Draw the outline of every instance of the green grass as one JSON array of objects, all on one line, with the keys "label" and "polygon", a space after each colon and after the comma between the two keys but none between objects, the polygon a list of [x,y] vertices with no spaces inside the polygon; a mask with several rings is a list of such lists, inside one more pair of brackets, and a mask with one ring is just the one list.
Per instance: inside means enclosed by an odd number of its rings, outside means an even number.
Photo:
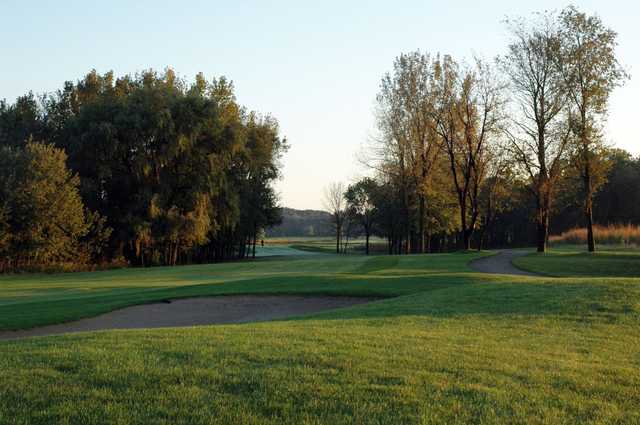
[{"label": "green grass", "polygon": [[[517,423],[536,424],[640,423],[640,278],[624,277],[613,256],[602,259],[612,273],[608,278],[589,276],[590,271],[574,264],[571,278],[480,275],[470,271],[466,265],[477,253],[402,257],[304,256],[215,265],[54,275],[8,276],[0,279],[0,326],[6,329],[56,322],[138,302],[147,302],[170,297],[241,293],[303,293],[386,296],[390,298],[364,305],[289,320],[250,324],[168,329],[109,331],[0,342],[0,423],[72,423],[395,424]],[[556,263],[546,263],[535,257],[524,257],[551,275]]]},{"label": "green grass", "polygon": [[291,245],[276,245],[275,244],[262,246],[258,245],[256,248],[256,257],[262,257],[285,256],[290,256],[309,255],[310,253],[303,250],[296,249],[296,247]]},{"label": "green grass", "polygon": [[567,247],[560,247],[544,254],[534,254],[514,259],[514,264],[523,269],[552,276],[564,277],[571,276],[586,276],[609,277],[613,276],[634,277],[640,278],[640,250],[621,249],[617,250],[607,249],[591,253],[580,251],[574,247]]},{"label": "green grass", "polygon": [[[290,237],[286,238],[269,238],[265,240],[265,246],[287,246],[293,249],[314,253],[336,254],[336,243],[335,238],[329,237]],[[366,241],[364,237],[359,237],[355,238],[349,238],[346,245],[347,254],[354,255],[363,255],[365,252],[365,243]],[[386,239],[371,236],[370,241],[370,254],[387,254],[387,243]]]}]

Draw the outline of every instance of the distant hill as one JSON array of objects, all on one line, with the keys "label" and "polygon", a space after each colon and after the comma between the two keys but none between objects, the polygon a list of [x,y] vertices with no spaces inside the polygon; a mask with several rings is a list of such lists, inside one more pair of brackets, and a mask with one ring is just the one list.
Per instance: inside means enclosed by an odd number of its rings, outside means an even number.
[{"label": "distant hill", "polygon": [[266,230],[267,237],[290,237],[313,236],[333,236],[333,231],[331,223],[331,216],[327,211],[313,210],[300,210],[289,208],[282,208],[282,215],[283,219],[282,224]]}]

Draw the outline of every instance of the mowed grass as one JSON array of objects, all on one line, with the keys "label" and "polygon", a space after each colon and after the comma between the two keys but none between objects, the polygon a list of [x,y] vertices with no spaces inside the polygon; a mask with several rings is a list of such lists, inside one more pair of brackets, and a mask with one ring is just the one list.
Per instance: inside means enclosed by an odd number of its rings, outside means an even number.
[{"label": "mowed grass", "polygon": [[570,276],[586,276],[609,277],[616,276],[640,278],[640,250],[630,249],[615,249],[605,248],[594,253],[590,253],[579,250],[575,247],[571,246],[564,247],[560,246],[544,254],[534,254],[514,259],[514,264],[523,269],[553,276],[565,277]]},{"label": "mowed grass", "polygon": [[[265,247],[278,246],[287,246],[296,250],[312,253],[336,254],[336,243],[335,238],[329,237],[290,237],[288,238],[267,238],[265,241]],[[356,237],[342,242],[346,242],[346,250],[348,255],[363,255],[365,252],[365,237]],[[372,236],[370,239],[370,254],[387,254],[387,239]],[[344,244],[340,249],[345,250]]]},{"label": "mowed grass", "polygon": [[[525,277],[483,275],[471,272],[466,265],[477,253],[399,257],[315,256],[168,269],[126,270],[87,274],[6,277],[0,280],[0,314],[4,328],[59,321],[67,310],[78,316],[130,302],[146,302],[165,297],[241,293],[306,293],[393,296],[370,304],[290,320],[250,324],[150,330],[110,331],[0,342],[0,423],[70,423],[393,424],[517,423],[536,424],[640,423],[640,279],[631,277]],[[42,320],[24,312],[37,303]],[[47,302],[56,313],[47,315]]]}]

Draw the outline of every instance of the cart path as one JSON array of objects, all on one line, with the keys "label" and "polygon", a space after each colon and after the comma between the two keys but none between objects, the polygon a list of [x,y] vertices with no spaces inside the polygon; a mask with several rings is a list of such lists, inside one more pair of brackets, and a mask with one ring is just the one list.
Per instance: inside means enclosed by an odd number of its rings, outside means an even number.
[{"label": "cart path", "polygon": [[470,268],[479,272],[495,274],[505,274],[531,276],[541,276],[538,274],[523,270],[516,267],[512,264],[512,259],[529,254],[530,254],[530,251],[517,250],[501,250],[495,254],[475,260],[469,263]]}]

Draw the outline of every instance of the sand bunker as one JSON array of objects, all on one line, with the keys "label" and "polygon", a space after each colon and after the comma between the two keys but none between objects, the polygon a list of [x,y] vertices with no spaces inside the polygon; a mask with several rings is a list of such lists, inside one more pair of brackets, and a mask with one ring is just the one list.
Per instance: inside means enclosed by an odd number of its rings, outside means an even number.
[{"label": "sand bunker", "polygon": [[94,317],[72,322],[18,331],[0,331],[0,339],[8,339],[100,330],[194,326],[199,325],[242,323],[278,319],[303,315],[370,302],[374,298],[323,296],[220,296],[214,297],[182,299],[159,303],[139,305],[125,308]]}]

